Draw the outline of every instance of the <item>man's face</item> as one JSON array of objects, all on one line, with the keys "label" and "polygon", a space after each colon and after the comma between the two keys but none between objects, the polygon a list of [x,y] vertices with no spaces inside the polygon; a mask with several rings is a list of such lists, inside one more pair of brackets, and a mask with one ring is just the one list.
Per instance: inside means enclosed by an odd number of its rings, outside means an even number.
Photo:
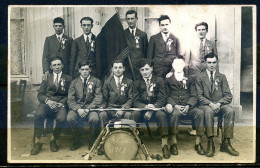
[{"label": "man's face", "polygon": [[172,66],[174,69],[174,71],[178,73],[183,72],[184,66],[185,68],[185,63],[183,59],[174,59],[172,65]]},{"label": "man's face", "polygon": [[130,14],[126,15],[126,20],[128,24],[128,26],[132,29],[134,29],[136,27],[136,23],[138,19],[135,17],[135,14]]},{"label": "man's face", "polygon": [[205,26],[203,25],[199,26],[198,26],[196,31],[198,36],[200,39],[204,39],[206,37],[207,31]]},{"label": "man's face", "polygon": [[125,68],[122,63],[114,63],[112,68],[112,72],[113,72],[115,76],[120,77],[122,76],[124,71],[125,71]]},{"label": "man's face", "polygon": [[143,78],[148,78],[152,75],[153,69],[154,68],[150,67],[147,63],[146,65],[140,68],[140,72]]},{"label": "man's face", "polygon": [[81,68],[79,70],[80,75],[82,78],[86,78],[90,75],[91,69],[89,66],[90,65],[84,65],[86,66],[81,66]]},{"label": "man's face", "polygon": [[169,31],[170,24],[171,24],[169,19],[165,19],[167,20],[163,20],[161,21],[159,27],[160,25],[161,32],[165,33],[166,35]]},{"label": "man's face", "polygon": [[213,71],[216,70],[217,65],[218,61],[217,61],[216,57],[212,58],[207,58],[206,63],[206,67],[209,71]]},{"label": "man's face", "polygon": [[50,67],[53,71],[54,73],[58,74],[62,71],[63,65],[61,61],[62,60],[54,60],[53,62],[52,60]]},{"label": "man's face", "polygon": [[63,33],[64,25],[61,24],[63,23],[54,23],[53,26],[54,29],[56,34],[61,35],[59,34]]},{"label": "man's face", "polygon": [[84,34],[89,35],[91,32],[92,27],[93,29],[93,25],[90,20],[82,20],[82,22],[81,26],[83,30]]}]

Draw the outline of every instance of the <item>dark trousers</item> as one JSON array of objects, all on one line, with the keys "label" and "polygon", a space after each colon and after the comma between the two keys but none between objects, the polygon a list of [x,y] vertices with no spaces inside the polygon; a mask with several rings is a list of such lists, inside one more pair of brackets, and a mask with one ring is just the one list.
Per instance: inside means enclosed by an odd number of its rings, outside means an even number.
[{"label": "dark trousers", "polygon": [[224,118],[224,138],[233,138],[233,132],[235,116],[235,112],[233,108],[229,105],[223,105],[222,107],[221,105],[219,112],[215,113],[214,112],[210,106],[200,106],[199,108],[204,110],[205,114],[205,123],[206,133],[207,137],[211,137],[214,136],[214,118],[215,116]]},{"label": "dark trousers", "polygon": [[196,133],[199,136],[203,136],[204,134],[204,111],[195,107],[196,108],[191,109],[190,108],[188,112],[185,116],[180,113],[180,111],[174,108],[174,109],[173,113],[169,114],[169,134],[172,135],[177,135],[178,133],[178,127],[180,119],[180,118],[191,119],[195,121]]},{"label": "dark trousers", "polygon": [[49,107],[48,105],[44,104],[40,103],[42,104],[39,104],[38,108],[36,111],[35,117],[34,120],[34,137],[40,138],[42,135],[42,134],[44,127],[44,121],[46,118],[46,116],[51,114],[55,113],[56,119],[56,126],[53,131],[53,135],[56,140],[59,136],[61,132],[64,127],[66,120],[67,112],[66,108],[61,107],[57,112],[56,112]]},{"label": "dark trousers", "polygon": [[[158,110],[160,111],[154,111],[152,117],[153,118],[155,116],[158,128],[159,128],[159,130],[161,137],[168,136],[168,129],[167,116],[164,111]],[[131,119],[135,121],[137,123],[141,122],[143,120],[144,116],[144,114],[148,111],[133,111],[132,114]]]},{"label": "dark trousers", "polygon": [[72,132],[74,140],[80,140],[83,134],[84,128],[84,122],[86,119],[89,123],[90,129],[90,133],[89,137],[90,141],[94,141],[97,137],[99,133],[100,129],[100,122],[99,117],[97,112],[89,112],[89,113],[86,117],[82,118],[80,117],[78,113],[72,110],[71,110],[68,112],[67,119],[69,126],[72,130]]},{"label": "dark trousers", "polygon": [[[116,112],[117,111],[103,111],[99,113],[99,116],[102,129],[103,128],[105,123],[110,120],[115,118],[119,118],[115,116]],[[131,112],[125,112],[123,116],[120,118],[129,119],[131,118]]]}]

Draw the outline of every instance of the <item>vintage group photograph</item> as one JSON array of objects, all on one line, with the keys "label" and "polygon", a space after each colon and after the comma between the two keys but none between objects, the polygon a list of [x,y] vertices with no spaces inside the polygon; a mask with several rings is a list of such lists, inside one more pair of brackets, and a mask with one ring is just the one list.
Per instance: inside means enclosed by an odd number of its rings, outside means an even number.
[{"label": "vintage group photograph", "polygon": [[58,5],[18,6],[14,5],[8,7],[8,155],[8,163],[205,163],[254,163],[256,159],[256,17],[256,6],[252,5],[116,5],[84,5],[72,6]]}]

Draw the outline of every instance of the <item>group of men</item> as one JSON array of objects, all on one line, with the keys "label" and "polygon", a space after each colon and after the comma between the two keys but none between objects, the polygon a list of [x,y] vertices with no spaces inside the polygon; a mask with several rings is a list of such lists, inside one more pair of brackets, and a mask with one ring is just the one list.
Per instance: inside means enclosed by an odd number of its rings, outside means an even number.
[{"label": "group of men", "polygon": [[[75,40],[63,34],[64,22],[63,18],[55,18],[53,22],[55,34],[46,38],[43,55],[43,65],[44,77],[38,95],[40,103],[35,115],[34,146],[30,154],[38,154],[42,148],[41,138],[44,128],[44,121],[47,117],[52,124],[51,116],[56,117],[56,124],[50,140],[50,148],[52,152],[56,152],[60,149],[56,142],[67,122],[72,131],[73,141],[70,150],[76,150],[83,145],[84,120],[90,123],[89,148],[92,146],[100,131],[106,122],[114,118],[124,118],[133,120],[138,123],[144,120],[150,121],[154,117],[158,126],[161,138],[163,156],[166,160],[171,155],[178,155],[177,140],[179,118],[189,118],[195,121],[196,133],[195,149],[199,155],[214,156],[215,148],[213,139],[214,135],[214,116],[224,117],[224,137],[219,151],[228,153],[234,156],[240,155],[232,146],[230,141],[233,137],[233,132],[235,113],[231,105],[232,97],[227,80],[224,74],[219,73],[217,52],[214,43],[205,38],[208,31],[208,24],[204,22],[196,24],[195,29],[199,38],[184,56],[180,55],[180,43],[177,37],[170,33],[169,28],[171,20],[167,15],[163,15],[158,19],[161,30],[158,34],[151,36],[148,44],[147,34],[136,27],[137,19],[137,12],[133,10],[128,10],[125,16],[129,27],[125,31],[125,36],[130,49],[133,71],[129,71],[124,60],[114,60],[112,67],[112,74],[103,81],[96,77],[95,46],[95,35],[90,31],[93,27],[93,19],[89,17],[83,17],[80,21],[84,34]],[[202,149],[201,139],[205,132],[208,139],[207,150]],[[128,111],[132,107],[147,109],[142,111]],[[121,110],[111,111],[104,110],[108,108],[116,108]],[[133,80],[129,74],[133,74],[137,79]]]}]

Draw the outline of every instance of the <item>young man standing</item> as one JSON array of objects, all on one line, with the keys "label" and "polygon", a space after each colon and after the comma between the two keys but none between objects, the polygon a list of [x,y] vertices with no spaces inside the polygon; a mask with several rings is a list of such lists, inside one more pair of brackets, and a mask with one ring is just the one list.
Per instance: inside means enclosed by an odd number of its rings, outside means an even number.
[{"label": "young man standing", "polygon": [[162,145],[163,157],[167,159],[171,156],[170,155],[167,143],[168,137],[168,126],[166,118],[166,113],[161,110],[154,111],[153,109],[156,108],[161,108],[165,106],[166,102],[166,89],[165,84],[163,79],[154,75],[153,74],[153,68],[152,61],[147,59],[144,59],[140,61],[139,66],[139,70],[142,76],[143,77],[133,82],[133,106],[137,108],[147,108],[152,110],[138,111],[133,111],[132,114],[132,118],[136,123],[140,122],[144,117],[144,120],[150,121],[153,115],[154,116],[155,116],[160,133],[162,141]]},{"label": "young man standing", "polygon": [[189,78],[187,74],[184,70],[185,64],[184,57],[179,55],[173,60],[172,66],[174,70],[173,74],[170,78],[166,78],[166,84],[168,96],[167,99],[166,112],[168,113],[170,121],[169,129],[170,135],[169,134],[170,149],[170,153],[174,155],[178,155],[177,140],[176,135],[177,137],[178,130],[177,130],[180,118],[184,118],[191,119],[195,120],[196,132],[196,136],[195,149],[199,155],[203,155],[205,154],[204,150],[201,144],[201,138],[204,134],[204,111],[200,109],[196,108],[197,100],[195,85],[193,81]]},{"label": "young man standing", "polygon": [[69,111],[67,116],[67,120],[71,129],[72,129],[73,143],[69,150],[73,150],[72,151],[76,150],[82,146],[83,142],[82,138],[84,130],[84,120],[88,120],[90,126],[89,145],[90,149],[99,134],[100,123],[97,111],[91,111],[91,109],[99,108],[101,104],[103,99],[102,92],[102,88],[100,80],[91,75],[90,74],[91,70],[91,66],[90,62],[84,61],[78,63],[78,70],[81,75],[72,81],[69,90],[68,97],[68,101]]},{"label": "young man standing", "polygon": [[206,133],[208,140],[206,155],[208,157],[214,156],[215,151],[215,147],[213,139],[214,135],[214,117],[216,116],[224,118],[224,138],[220,147],[220,151],[229,153],[229,154],[234,156],[238,156],[239,154],[231,145],[231,140],[233,137],[233,132],[235,116],[235,110],[229,105],[232,101],[232,95],[230,91],[228,83],[225,75],[220,73],[216,71],[218,63],[218,56],[212,53],[208,53],[204,58],[206,65],[206,69],[197,75],[195,82],[200,105],[198,108],[203,109],[205,113],[205,121]]},{"label": "young man standing", "polygon": [[63,65],[61,57],[53,57],[50,62],[51,62],[50,69],[54,72],[49,75],[47,79],[42,82],[37,96],[40,103],[36,112],[34,120],[34,137],[35,143],[33,149],[31,150],[31,154],[34,155],[38,154],[42,150],[42,145],[41,138],[44,127],[44,121],[47,115],[52,114],[56,117],[56,126],[53,132],[50,142],[50,148],[52,152],[57,152],[59,148],[56,143],[56,139],[57,140],[61,132],[63,127],[66,120],[67,112],[67,98],[69,86],[71,82],[71,77],[67,75],[62,72]]}]

